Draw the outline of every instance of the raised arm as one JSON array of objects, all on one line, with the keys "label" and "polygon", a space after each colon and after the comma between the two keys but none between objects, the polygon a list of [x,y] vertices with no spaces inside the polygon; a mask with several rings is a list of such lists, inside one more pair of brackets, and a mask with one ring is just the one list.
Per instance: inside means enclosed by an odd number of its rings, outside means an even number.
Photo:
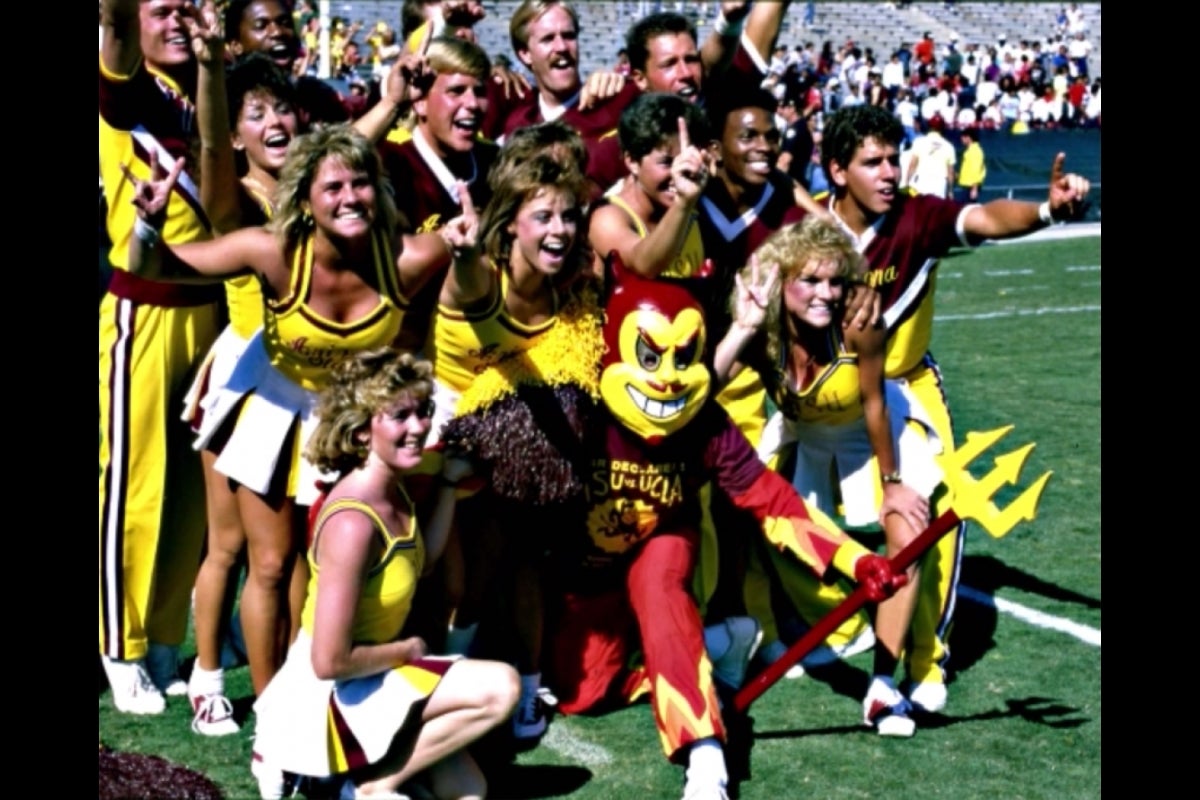
[{"label": "raised arm", "polygon": [[230,135],[230,125],[225,87],[225,73],[223,32],[213,3],[205,3],[199,20],[189,20],[188,27],[198,64],[196,111],[201,144],[199,157],[200,199],[216,233],[227,233],[242,227],[235,157]]},{"label": "raised arm", "polygon": [[605,255],[614,250],[618,251],[625,265],[643,277],[656,278],[669,268],[683,249],[697,204],[710,175],[715,168],[713,154],[691,145],[685,121],[678,118],[678,133],[681,150],[671,163],[671,173],[675,194],[673,201],[655,227],[643,237],[631,226],[626,213],[620,208],[610,205],[598,209],[592,218],[589,231],[589,241],[596,252]]},{"label": "raised arm", "polygon": [[125,178],[134,184],[133,203],[137,211],[134,234],[130,239],[129,271],[141,277],[158,280],[211,283],[240,273],[257,272],[270,278],[278,278],[276,266],[280,261],[278,247],[273,236],[260,228],[248,228],[213,240],[168,246],[160,240],[170,194],[183,168],[184,158],[177,158],[168,172],[159,167],[156,151],[151,150],[149,167],[151,179],[143,180],[135,176],[128,165],[121,165]]},{"label": "raised arm", "polygon": [[754,47],[763,62],[770,58],[784,18],[791,0],[779,0],[775,2],[755,2],[745,23],[744,38],[748,44]]},{"label": "raised arm", "polygon": [[963,227],[966,234],[976,240],[1008,238],[1023,235],[1056,222],[1078,218],[1083,213],[1090,183],[1087,179],[1077,174],[1064,172],[1066,154],[1059,152],[1053,161],[1047,200],[1042,203],[998,199],[969,209],[963,221]]},{"label": "raised arm", "polygon": [[377,674],[426,655],[426,644],[417,637],[379,644],[357,643],[352,638],[354,620],[366,575],[378,558],[381,545],[372,520],[362,512],[346,509],[327,517],[319,530],[315,544],[319,570],[311,657],[314,672],[319,679],[341,681]]},{"label": "raised arm", "polygon": [[459,216],[448,221],[439,234],[451,256],[451,265],[441,289],[438,301],[452,308],[460,309],[468,307],[474,302],[490,295],[493,290],[493,280],[491,272],[481,261],[477,243],[479,220],[467,184],[461,181],[456,184],[462,212]]},{"label": "raised arm", "polygon": [[724,0],[720,5],[720,13],[712,31],[701,46],[701,59],[706,75],[717,71],[731,60],[736,49],[747,17],[751,10],[752,4],[751,0]]},{"label": "raised arm", "polygon": [[139,0],[103,0],[100,9],[100,19],[103,32],[100,51],[101,62],[108,72],[117,75],[129,75],[136,68],[142,57],[140,38]]},{"label": "raised arm", "polygon": [[760,264],[756,254],[751,254],[749,270],[743,270],[735,275],[735,294],[733,306],[732,322],[726,334],[715,348],[713,368],[716,389],[722,387],[740,372],[743,366],[738,360],[745,347],[760,331],[766,319],[767,309],[772,302],[779,302],[779,265],[773,262],[764,269]]},{"label": "raised arm", "polygon": [[412,107],[412,103],[420,97],[424,79],[432,77],[425,54],[431,40],[432,26],[427,26],[427,31],[416,54],[403,54],[390,68],[384,80],[382,96],[378,102],[361,117],[353,123],[353,127],[371,142],[378,142],[384,138],[400,118]]},{"label": "raised arm", "polygon": [[911,487],[901,482],[884,386],[884,369],[886,345],[886,332],[880,324],[863,331],[853,331],[847,335],[847,344],[857,353],[860,385],[867,435],[877,462],[882,481],[883,497],[879,518],[881,526],[885,524],[885,518],[892,513],[900,514],[915,533],[927,527],[929,516],[929,501]]}]

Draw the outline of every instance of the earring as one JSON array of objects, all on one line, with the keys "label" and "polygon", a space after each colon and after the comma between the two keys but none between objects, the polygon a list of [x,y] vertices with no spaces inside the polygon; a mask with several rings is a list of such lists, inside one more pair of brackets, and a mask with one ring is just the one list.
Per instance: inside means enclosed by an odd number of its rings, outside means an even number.
[{"label": "earring", "polygon": [[302,212],[301,223],[305,229],[311,229],[314,225],[313,217],[310,210],[306,210]]}]

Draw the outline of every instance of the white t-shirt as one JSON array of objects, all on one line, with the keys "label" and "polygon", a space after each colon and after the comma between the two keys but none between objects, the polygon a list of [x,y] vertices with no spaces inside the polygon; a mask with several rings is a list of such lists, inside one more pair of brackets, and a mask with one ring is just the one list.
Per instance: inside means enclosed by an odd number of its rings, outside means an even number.
[{"label": "white t-shirt", "polygon": [[907,183],[919,193],[943,197],[947,196],[950,184],[949,175],[956,162],[956,154],[953,146],[936,131],[932,131],[917,138],[909,152],[909,166],[911,171],[915,160],[915,171],[910,172]]}]

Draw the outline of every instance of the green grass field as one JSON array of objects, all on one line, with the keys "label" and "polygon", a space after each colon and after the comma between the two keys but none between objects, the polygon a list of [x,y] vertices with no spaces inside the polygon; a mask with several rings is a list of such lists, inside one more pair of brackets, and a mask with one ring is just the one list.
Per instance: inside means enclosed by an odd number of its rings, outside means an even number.
[{"label": "green grass field", "polygon": [[[995,246],[955,254],[941,263],[933,351],[944,370],[958,435],[1011,423],[1017,426],[997,453],[1030,441],[1038,443],[1022,478],[1054,470],[1036,520],[995,541],[975,527],[969,532],[962,582],[975,598],[997,597],[995,604],[960,597],[952,643],[956,669],[946,712],[924,720],[913,740],[885,740],[857,726],[871,659],[869,653],[796,681],[781,681],[751,708],[754,738],[749,755],[750,778],[739,785],[745,800],[808,798],[1096,798],[1101,794],[1100,582],[1100,237]],[[492,776],[493,798],[674,798],[682,791],[682,770],[663,760],[647,705],[598,718],[556,718],[543,742]],[[167,713],[154,719],[117,715],[103,689],[98,699],[100,742],[114,749],[158,754],[208,774],[231,799],[256,796],[248,770],[251,723],[237,736],[212,741],[191,734],[186,701],[172,698]],[[250,691],[245,668],[229,674],[230,695],[246,699]],[[1056,620],[1090,628],[1095,644],[1052,626]],[[1012,616],[1010,604],[1041,614],[1031,622]],[[239,714],[248,713],[249,699],[238,702]]]}]

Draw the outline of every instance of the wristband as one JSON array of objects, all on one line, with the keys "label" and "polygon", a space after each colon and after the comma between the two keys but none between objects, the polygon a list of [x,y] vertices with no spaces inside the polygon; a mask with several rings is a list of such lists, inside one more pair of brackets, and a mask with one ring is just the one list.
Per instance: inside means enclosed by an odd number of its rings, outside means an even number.
[{"label": "wristband", "polygon": [[881,481],[885,484],[902,484],[902,479],[901,475],[897,470],[892,472],[881,475]]},{"label": "wristband", "polygon": [[1041,203],[1038,208],[1038,217],[1045,225],[1053,225],[1056,221],[1052,215],[1049,201],[1048,200]]},{"label": "wristband", "polygon": [[741,19],[734,23],[730,23],[725,16],[723,10],[718,13],[713,25],[714,32],[719,36],[725,38],[735,38],[741,35],[745,22],[745,18]]},{"label": "wristband", "polygon": [[147,247],[152,248],[158,244],[161,239],[161,231],[147,222],[142,217],[136,217],[133,232],[137,239],[144,243]]}]

